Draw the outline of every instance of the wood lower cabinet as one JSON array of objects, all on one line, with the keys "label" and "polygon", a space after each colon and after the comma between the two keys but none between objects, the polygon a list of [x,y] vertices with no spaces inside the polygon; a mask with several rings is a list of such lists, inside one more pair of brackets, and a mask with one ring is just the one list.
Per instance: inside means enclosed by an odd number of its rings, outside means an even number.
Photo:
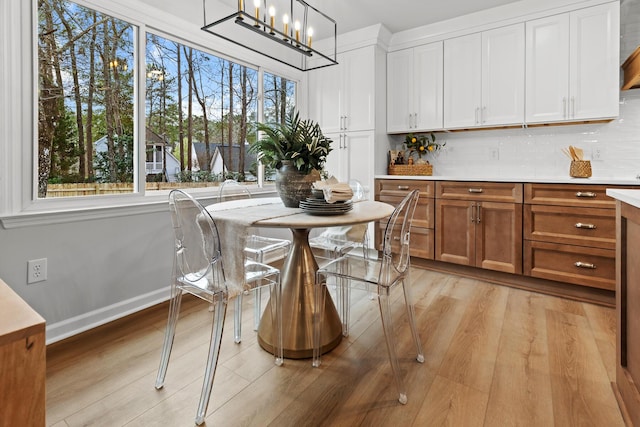
[{"label": "wood lower cabinet", "polygon": [[29,426],[45,426],[45,381],[46,375],[45,320],[33,310],[0,279],[0,427]]},{"label": "wood lower cabinet", "polygon": [[[409,179],[376,179],[376,199],[396,205],[411,189],[420,188],[421,193],[412,228],[411,256],[416,257],[415,264],[434,269],[491,281],[498,283],[613,307],[615,303],[616,222],[615,211],[615,200],[606,194],[607,189],[640,189],[640,186],[630,186],[571,183],[517,183],[462,181],[430,181]],[[379,250],[384,225],[379,222],[376,232],[376,245]]]},{"label": "wood lower cabinet", "polygon": [[[417,188],[420,193],[413,219],[411,230],[410,252],[412,256],[427,259],[434,259],[434,182],[430,181],[391,179],[378,179],[376,182],[375,199],[395,206],[400,203],[407,194]],[[382,237],[384,233],[386,225],[386,221],[381,221],[377,224],[375,236],[375,247],[380,251],[382,247]]]},{"label": "wood lower cabinet", "polygon": [[485,269],[518,274],[522,273],[522,184],[506,183],[448,182],[436,182],[436,215],[435,260],[478,267]]},{"label": "wood lower cabinet", "polygon": [[617,206],[617,258],[616,301],[617,323],[616,394],[627,425],[634,426],[640,426],[640,257],[640,208],[618,201]]},{"label": "wood lower cabinet", "polygon": [[615,287],[615,201],[606,195],[606,189],[611,186],[582,184],[531,184],[525,184],[524,237],[524,273],[530,276],[590,287],[613,291]]}]

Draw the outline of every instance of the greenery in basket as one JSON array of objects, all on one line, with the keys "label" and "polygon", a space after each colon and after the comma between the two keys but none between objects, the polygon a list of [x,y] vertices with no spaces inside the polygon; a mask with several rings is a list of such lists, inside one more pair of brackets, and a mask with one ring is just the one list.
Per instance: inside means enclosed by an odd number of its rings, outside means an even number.
[{"label": "greenery in basket", "polygon": [[249,150],[258,154],[259,158],[265,166],[279,169],[283,160],[291,160],[298,171],[307,174],[314,170],[322,171],[328,153],[332,150],[330,146],[332,140],[323,135],[319,125],[310,119],[301,120],[298,112],[292,110],[287,116],[284,123],[258,123],[257,127],[263,134],[259,140],[251,144]]},{"label": "greenery in basket", "polygon": [[441,144],[436,142],[436,136],[432,133],[425,135],[415,135],[411,133],[405,137],[405,145],[409,151],[408,158],[414,156],[412,155],[417,154],[419,160],[422,160],[422,156],[430,153],[434,153],[442,148],[446,143]]}]

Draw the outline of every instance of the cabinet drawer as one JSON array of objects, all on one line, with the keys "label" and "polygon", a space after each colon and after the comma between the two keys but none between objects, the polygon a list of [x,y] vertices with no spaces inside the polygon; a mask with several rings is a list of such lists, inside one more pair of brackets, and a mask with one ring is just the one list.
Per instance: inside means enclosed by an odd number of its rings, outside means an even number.
[{"label": "cabinet drawer", "polygon": [[436,184],[436,198],[464,200],[522,203],[523,197],[523,190],[522,184],[518,183],[461,182],[459,181],[438,181]]},{"label": "cabinet drawer", "polygon": [[[571,184],[534,184],[530,183],[524,185],[524,195],[525,203],[534,204],[593,207],[600,208],[615,209],[615,201],[606,195],[606,189],[616,187],[605,185]],[[633,187],[622,187],[625,188],[635,188]]]},{"label": "cabinet drawer", "polygon": [[[414,214],[412,225],[415,227],[434,228],[434,199],[425,197],[420,193]],[[404,196],[394,196],[385,194],[378,197],[379,201],[387,203],[396,206],[403,200]]]},{"label": "cabinet drawer", "polygon": [[552,280],[608,290],[615,290],[615,250],[585,247],[533,241],[525,241],[524,249],[524,274],[534,277]]},{"label": "cabinet drawer", "polygon": [[401,198],[410,192],[416,189],[420,191],[420,198],[434,198],[434,181],[414,180],[408,180],[382,179],[380,180],[376,180],[376,195],[381,196],[397,196]]},{"label": "cabinet drawer", "polygon": [[[425,259],[434,259],[434,236],[433,229],[418,227],[411,227],[410,244],[410,256]],[[378,232],[375,234],[376,238],[376,249],[381,251],[383,244],[382,239],[384,235],[385,229],[387,223],[384,221],[378,223]],[[392,249],[394,252],[399,250],[399,242],[392,242]]]},{"label": "cabinet drawer", "polygon": [[524,238],[528,240],[545,241],[555,243],[578,245],[615,250],[615,211],[610,209],[536,205],[525,205],[524,218]]}]

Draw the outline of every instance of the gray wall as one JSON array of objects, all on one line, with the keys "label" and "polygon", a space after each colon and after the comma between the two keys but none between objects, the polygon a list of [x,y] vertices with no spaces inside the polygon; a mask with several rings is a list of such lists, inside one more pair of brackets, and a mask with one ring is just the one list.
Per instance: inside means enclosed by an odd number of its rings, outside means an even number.
[{"label": "gray wall", "polygon": [[[7,229],[0,228],[0,277],[47,320],[49,341],[80,331],[167,297],[172,263],[173,234],[168,210],[163,208],[161,212],[78,222]],[[48,280],[27,285],[27,260],[47,257]],[[50,326],[56,326],[52,332]]]}]

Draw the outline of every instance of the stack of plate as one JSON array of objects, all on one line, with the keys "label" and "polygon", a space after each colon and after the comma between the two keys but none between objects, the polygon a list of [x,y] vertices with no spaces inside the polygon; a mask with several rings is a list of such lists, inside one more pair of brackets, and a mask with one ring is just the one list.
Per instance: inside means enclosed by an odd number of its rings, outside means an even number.
[{"label": "stack of plate", "polygon": [[306,200],[300,201],[299,206],[304,212],[314,215],[338,215],[346,213],[353,209],[352,201],[337,202],[330,204],[323,199],[313,198],[307,198]]}]

